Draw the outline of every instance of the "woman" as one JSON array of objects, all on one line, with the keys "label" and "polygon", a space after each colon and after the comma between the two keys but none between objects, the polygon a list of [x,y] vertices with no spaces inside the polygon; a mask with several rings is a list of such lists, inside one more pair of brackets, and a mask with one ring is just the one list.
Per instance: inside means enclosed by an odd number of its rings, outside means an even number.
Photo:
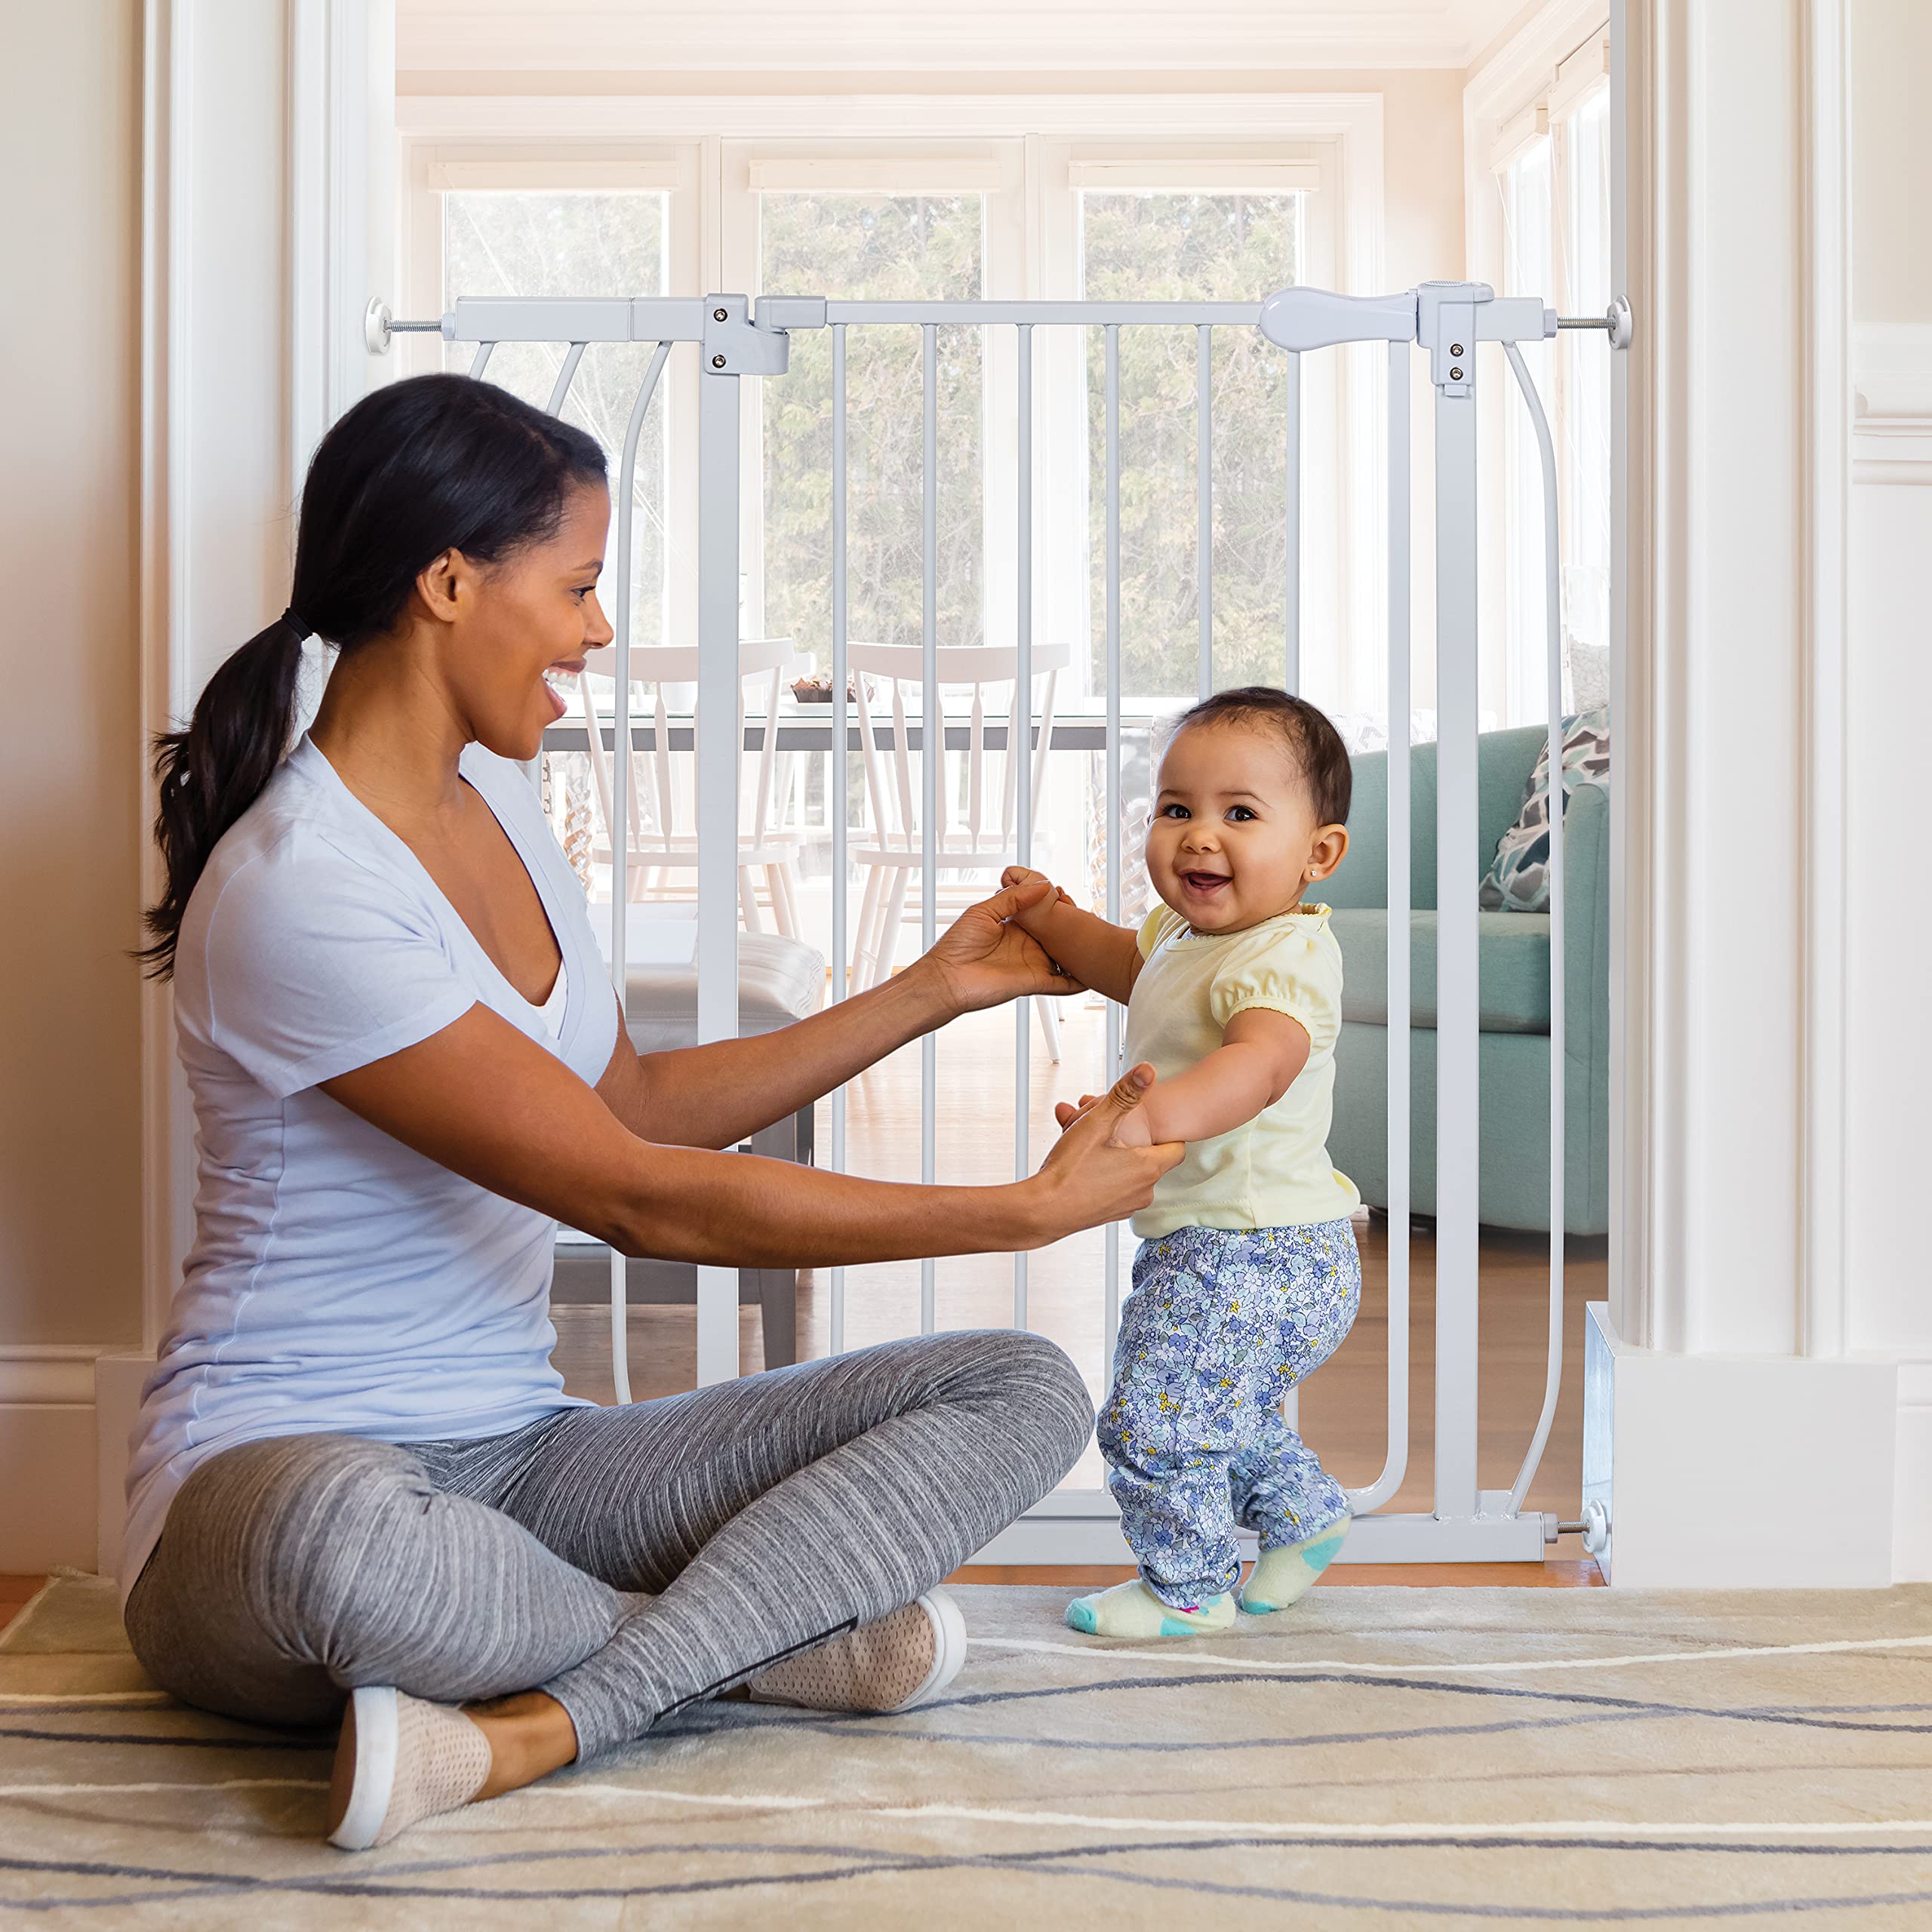
[{"label": "woman", "polygon": [[[606,1410],[563,1395],[546,1303],[558,1217],[628,1254],[786,1269],[1032,1247],[1140,1208],[1179,1150],[1124,1149],[1113,1136],[1145,1070],[1069,1131],[1031,1180],[1000,1188],[904,1187],[723,1152],[955,1014],[1017,996],[1075,989],[1011,919],[1039,890],[1004,892],[967,913],[914,968],[768,1040],[639,1057],[629,1046],[577,885],[520,772],[565,705],[552,687],[613,635],[596,600],[609,509],[602,454],[592,439],[484,383],[435,375],[384,387],[352,409],[318,448],[304,492],[291,610],[225,663],[157,758],[167,889],[150,916],[152,966],[174,977],[180,1049],[196,1106],[200,1172],[195,1241],[133,1437],[123,1575],[130,1640],[155,1681],[195,1705],[269,1724],[341,1722],[329,1831],[352,1848],[640,1736],[670,1711],[728,1690],[832,1709],[902,1709],[944,1687],[964,1650],[957,1611],[934,1586],[1065,1474],[1091,1424],[1083,1383],[1051,1344],[1005,1331],[918,1338],[635,1406]],[[303,638],[314,631],[340,651],[312,730],[288,752]]]}]

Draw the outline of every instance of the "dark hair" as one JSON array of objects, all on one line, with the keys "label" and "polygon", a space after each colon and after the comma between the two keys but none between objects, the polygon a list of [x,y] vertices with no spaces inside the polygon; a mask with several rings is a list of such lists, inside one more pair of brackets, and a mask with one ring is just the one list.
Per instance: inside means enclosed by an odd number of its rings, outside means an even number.
[{"label": "dark hair", "polygon": [[1352,797],[1352,769],[1346,748],[1332,722],[1321,710],[1301,698],[1273,687],[1252,686],[1220,691],[1194,705],[1174,721],[1168,732],[1168,742],[1189,726],[1265,720],[1280,730],[1308,786],[1318,824],[1346,824]]},{"label": "dark hair", "polygon": [[419,574],[446,549],[489,563],[555,533],[572,486],[606,479],[605,456],[594,438],[492,385],[456,374],[427,374],[380,387],[356,403],[325,435],[310,462],[303,493],[290,608],[223,662],[207,684],[186,728],[157,736],[152,756],[159,798],[155,834],[167,866],[165,891],[145,919],[152,942],[137,955],[156,977],[171,975],[179,929],[190,895],[219,839],[261,792],[291,746],[304,637],[313,633],[344,653],[391,631],[402,617]]}]

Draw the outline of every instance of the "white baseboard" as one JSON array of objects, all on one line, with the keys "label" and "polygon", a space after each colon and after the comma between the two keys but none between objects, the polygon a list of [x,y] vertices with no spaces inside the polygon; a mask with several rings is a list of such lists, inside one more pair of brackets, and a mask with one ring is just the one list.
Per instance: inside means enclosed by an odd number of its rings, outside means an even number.
[{"label": "white baseboard", "polygon": [[93,1367],[100,1346],[0,1344],[0,1571],[34,1574],[66,1565],[91,1569],[96,1561],[97,1460]]},{"label": "white baseboard", "polygon": [[1611,1542],[1601,1561],[1617,1586],[1760,1588],[1884,1586],[1897,1575],[1896,1483],[1900,1475],[1900,1365],[1891,1360],[1668,1354],[1629,1346],[1614,1334],[1605,1304],[1590,1305],[1586,1336],[1584,1500],[1602,1502],[1610,1513]]},{"label": "white baseboard", "polygon": [[1932,1582],[1932,1361],[1900,1364],[1894,1497],[1894,1580],[1898,1582]]}]

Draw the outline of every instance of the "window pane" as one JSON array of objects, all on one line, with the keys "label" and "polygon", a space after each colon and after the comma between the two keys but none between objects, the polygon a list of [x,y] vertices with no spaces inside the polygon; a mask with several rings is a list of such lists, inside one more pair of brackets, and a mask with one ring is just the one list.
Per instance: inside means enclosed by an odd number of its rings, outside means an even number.
[{"label": "window pane", "polygon": [[[848,328],[849,635],[859,641],[918,642],[922,636],[923,371],[921,334],[914,328]],[[984,292],[983,197],[975,193],[934,195],[768,192],[760,195],[761,290],[851,300],[978,299]],[[829,663],[831,611],[832,343],[829,330],[794,333],[786,377],[763,385],[764,478],[764,631]],[[940,644],[983,641],[983,331],[977,328],[943,327],[937,331],[937,613]]]},{"label": "window pane", "polygon": [[[448,302],[460,297],[654,297],[665,293],[666,195],[658,192],[454,192],[445,195],[444,286]],[[633,498],[632,642],[649,647],[664,641],[666,448],[663,430],[664,394],[660,390],[640,440]],[[654,349],[651,344],[598,343],[586,349],[561,414],[597,436],[611,456],[613,488],[631,408]],[[561,344],[503,343],[493,352],[486,378],[541,408],[546,402],[568,349]],[[466,371],[475,352],[472,345],[449,345],[445,366]],[[608,574],[599,595],[614,622],[614,586]],[[617,529],[614,515],[609,555],[615,565]]]},{"label": "window pane", "polygon": [[[1168,709],[1192,700],[1196,691],[1199,581],[1196,561],[1196,337],[1192,329],[1124,327],[1119,331],[1122,700],[1128,709]],[[1212,365],[1214,680],[1218,687],[1281,681],[1284,652],[1286,358],[1253,330],[1217,329]],[[1300,195],[1089,191],[1081,195],[1082,294],[1089,300],[1254,300],[1299,278],[1302,204]],[[1105,630],[1105,334],[1088,331],[1092,635],[1097,667]]]}]

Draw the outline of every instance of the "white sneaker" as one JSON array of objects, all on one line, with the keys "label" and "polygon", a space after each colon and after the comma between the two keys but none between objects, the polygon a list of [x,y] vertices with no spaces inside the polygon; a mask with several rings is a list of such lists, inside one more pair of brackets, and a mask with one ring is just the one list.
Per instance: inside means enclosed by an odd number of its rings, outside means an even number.
[{"label": "white sneaker", "polygon": [[423,1817],[458,1808],[473,1798],[489,1776],[491,1750],[483,1730],[458,1709],[411,1697],[390,1687],[364,1687],[355,1690],[343,1718],[331,1785],[328,1841],[342,1849],[363,1850],[386,1843]]},{"label": "white sneaker", "polygon": [[822,1710],[888,1714],[903,1712],[936,1698],[949,1687],[964,1663],[968,1644],[963,1618],[955,1601],[937,1588],[894,1613],[762,1670],[748,1681],[751,1700]]}]

